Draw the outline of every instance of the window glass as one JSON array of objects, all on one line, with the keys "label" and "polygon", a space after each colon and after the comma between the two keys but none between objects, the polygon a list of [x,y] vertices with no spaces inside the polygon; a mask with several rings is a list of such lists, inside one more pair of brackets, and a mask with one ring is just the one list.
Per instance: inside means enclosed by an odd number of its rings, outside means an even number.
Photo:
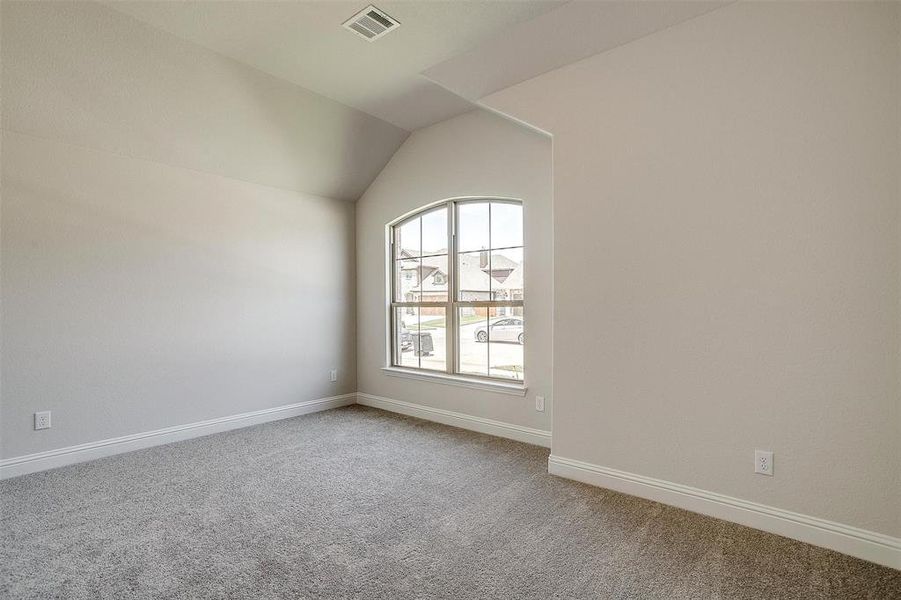
[{"label": "window glass", "polygon": [[471,375],[488,376],[488,342],[489,338],[488,315],[490,309],[478,307],[463,307],[459,309],[457,323],[457,335],[459,351],[459,373]]},{"label": "window glass", "polygon": [[492,288],[492,300],[522,300],[524,289],[524,265],[522,248],[511,248],[513,249],[492,250],[490,254],[490,280]]},{"label": "window glass", "polygon": [[522,380],[523,370],[523,354],[524,332],[521,322],[511,319],[499,319],[491,326],[489,334],[489,376],[517,380]]},{"label": "window glass", "polygon": [[399,366],[419,368],[419,358],[413,351],[413,332],[419,329],[419,309],[414,307],[400,307],[394,309],[394,350],[395,364]]},{"label": "window glass", "polygon": [[494,249],[523,246],[523,225],[522,204],[494,202],[490,206],[491,213],[490,234],[490,247]]},{"label": "window glass", "polygon": [[395,239],[396,259],[419,257],[421,254],[421,218],[415,218],[409,220],[400,226],[395,228]]},{"label": "window glass", "polygon": [[479,251],[477,252],[458,253],[458,257],[456,269],[459,297],[460,301],[485,301],[492,300],[491,288],[492,286],[489,263],[490,251]]},{"label": "window glass", "polygon": [[420,289],[419,280],[421,272],[420,267],[421,263],[419,259],[394,260],[395,270],[395,296],[394,300],[398,302],[418,302]]},{"label": "window glass", "polygon": [[422,241],[422,255],[447,255],[448,251],[448,228],[447,218],[448,210],[446,205],[422,215],[422,229],[421,233]]},{"label": "window glass", "polygon": [[419,352],[420,368],[445,372],[447,366],[446,361],[447,336],[446,309],[442,307],[422,307],[420,311],[420,322],[419,335],[414,338],[414,352]]},{"label": "window glass", "polygon": [[426,256],[421,259],[421,282],[417,287],[421,301],[426,302],[447,302],[448,298],[448,282],[447,278],[448,268],[448,259],[447,255],[442,255],[438,256]]},{"label": "window glass", "polygon": [[423,211],[392,228],[392,333],[391,364],[402,367],[523,382],[525,327],[523,318],[524,282],[523,212],[521,204],[515,202],[466,200],[449,202]]},{"label": "window glass", "polygon": [[490,248],[489,202],[465,202],[458,205],[457,232],[457,252],[464,252],[476,250],[486,250]]}]

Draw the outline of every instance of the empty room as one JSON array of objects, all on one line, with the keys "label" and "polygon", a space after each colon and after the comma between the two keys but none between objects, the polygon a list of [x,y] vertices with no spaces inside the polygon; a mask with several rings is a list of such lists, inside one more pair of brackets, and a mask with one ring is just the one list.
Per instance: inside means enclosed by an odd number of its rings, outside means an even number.
[{"label": "empty room", "polygon": [[4,600],[267,600],[901,599],[901,2],[644,0],[280,0],[0,0],[0,597]]}]

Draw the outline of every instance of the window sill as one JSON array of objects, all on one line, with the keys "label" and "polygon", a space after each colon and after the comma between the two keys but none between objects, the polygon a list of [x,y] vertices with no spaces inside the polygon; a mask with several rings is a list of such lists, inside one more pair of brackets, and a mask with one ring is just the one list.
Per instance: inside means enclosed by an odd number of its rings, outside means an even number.
[{"label": "window sill", "polygon": [[410,379],[481,390],[517,396],[525,396],[527,388],[522,384],[485,380],[456,375],[450,375],[434,372],[427,372],[397,367],[383,367],[382,370],[386,375]]}]

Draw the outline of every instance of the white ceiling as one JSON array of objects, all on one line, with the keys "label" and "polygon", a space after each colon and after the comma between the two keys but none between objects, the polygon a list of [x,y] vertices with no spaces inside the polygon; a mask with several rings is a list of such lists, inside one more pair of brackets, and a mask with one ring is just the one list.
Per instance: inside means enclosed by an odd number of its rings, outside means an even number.
[{"label": "white ceiling", "polygon": [[105,4],[153,26],[382,119],[410,131],[470,110],[472,104],[420,75],[427,68],[496,38],[503,30],[561,6],[561,0],[405,1],[377,1],[373,3],[402,23],[397,30],[371,43],[340,27],[345,20],[369,4],[369,0],[316,2],[298,1],[165,2],[140,0],[110,0]]},{"label": "white ceiling", "polygon": [[475,102],[491,93],[511,86],[546,72],[608,50],[727,5],[731,0],[617,0],[571,2],[530,20],[508,27],[503,36],[495,36],[466,51],[424,71],[425,76],[462,97]]}]

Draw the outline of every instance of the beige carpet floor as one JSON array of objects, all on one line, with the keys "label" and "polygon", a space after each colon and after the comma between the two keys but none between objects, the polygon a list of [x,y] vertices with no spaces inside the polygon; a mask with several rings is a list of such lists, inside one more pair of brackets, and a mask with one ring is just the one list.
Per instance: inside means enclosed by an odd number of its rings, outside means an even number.
[{"label": "beige carpet floor", "polygon": [[0,597],[7,599],[95,599],[162,598],[306,599],[323,598],[386,599],[658,599],[698,598],[901,599],[901,573],[826,550],[696,514],[547,475],[544,449],[355,406],[220,434],[0,482]]}]

